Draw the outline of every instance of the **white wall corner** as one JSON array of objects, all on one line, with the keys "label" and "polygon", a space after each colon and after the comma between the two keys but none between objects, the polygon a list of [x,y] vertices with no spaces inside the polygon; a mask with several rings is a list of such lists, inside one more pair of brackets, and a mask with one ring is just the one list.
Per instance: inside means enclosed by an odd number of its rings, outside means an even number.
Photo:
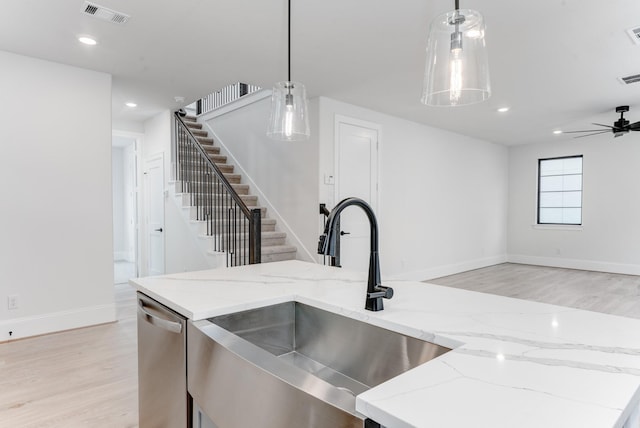
[{"label": "white wall corner", "polygon": [[98,305],[66,311],[47,313],[34,316],[10,319],[0,322],[0,342],[41,335],[73,329],[113,322],[117,321],[116,312],[116,304],[112,304]]}]

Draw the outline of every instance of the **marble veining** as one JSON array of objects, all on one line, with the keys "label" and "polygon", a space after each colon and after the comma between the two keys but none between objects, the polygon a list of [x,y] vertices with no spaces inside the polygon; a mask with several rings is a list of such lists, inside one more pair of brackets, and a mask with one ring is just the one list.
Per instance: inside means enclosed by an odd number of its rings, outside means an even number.
[{"label": "marble veining", "polygon": [[640,421],[640,320],[627,318],[410,281],[382,281],[396,290],[393,299],[385,302],[385,310],[375,313],[364,310],[366,274],[296,261],[283,262],[137,279],[130,282],[140,291],[194,320],[294,300],[451,348],[449,352],[356,396],[356,410],[389,428],[437,427],[442,428],[543,428],[566,427],[595,428],[639,428]]},{"label": "marble veining", "polygon": [[579,361],[550,358],[528,357],[524,355],[496,353],[488,351],[463,348],[457,348],[452,352],[469,355],[477,357],[526,362],[535,364],[539,364],[549,366],[568,367],[589,370],[600,371],[610,373],[621,373],[636,376],[640,376],[640,369],[636,368],[622,367],[608,365],[594,364]]},{"label": "marble veining", "polygon": [[533,347],[537,349],[570,350],[576,350],[591,351],[618,354],[624,354],[636,356],[640,356],[640,348],[611,347],[577,343],[543,342],[514,336],[500,335],[485,333],[466,332],[444,331],[438,331],[434,333],[444,335],[448,335],[462,337],[474,337],[521,344]]},{"label": "marble veining", "polygon": [[533,388],[516,386],[508,384],[504,384],[496,382],[491,382],[485,379],[484,379],[463,374],[460,370],[455,367],[450,362],[443,361],[442,364],[451,368],[458,376],[458,378],[463,378],[482,383],[484,383],[503,388],[514,389],[526,392],[528,393],[541,394],[560,399],[578,402],[592,406],[596,406],[613,410],[621,410],[623,409],[609,407],[596,402],[587,402],[551,393],[547,391],[538,390]]}]

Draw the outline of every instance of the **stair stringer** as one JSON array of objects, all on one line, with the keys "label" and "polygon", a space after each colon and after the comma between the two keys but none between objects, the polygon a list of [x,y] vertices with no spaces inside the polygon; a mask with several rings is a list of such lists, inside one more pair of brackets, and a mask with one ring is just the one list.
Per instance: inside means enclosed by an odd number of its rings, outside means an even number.
[{"label": "stair stringer", "polygon": [[209,134],[219,146],[224,153],[237,169],[243,178],[250,185],[251,193],[258,196],[261,206],[266,207],[272,218],[276,219],[276,229],[287,233],[287,241],[291,240],[295,242],[294,244],[298,249],[296,256],[297,259],[314,263],[318,263],[317,258],[309,250],[272,203],[266,196],[248,173],[237,160],[224,142],[215,132],[206,121],[202,121],[203,127],[206,127]]},{"label": "stair stringer", "polygon": [[211,243],[212,238],[203,234],[202,229],[205,222],[194,220],[191,214],[193,207],[184,203],[185,199],[189,199],[189,193],[180,191],[179,187],[181,183],[177,181],[171,181],[169,188],[169,199],[171,199],[181,213],[181,217],[186,225],[191,231],[190,236],[204,256],[209,268],[215,268],[226,267],[226,253],[213,251]]}]

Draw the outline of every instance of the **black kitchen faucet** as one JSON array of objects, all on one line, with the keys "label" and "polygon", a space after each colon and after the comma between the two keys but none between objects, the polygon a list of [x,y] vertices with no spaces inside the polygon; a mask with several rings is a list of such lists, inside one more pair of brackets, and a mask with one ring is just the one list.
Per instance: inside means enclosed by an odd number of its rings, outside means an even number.
[{"label": "black kitchen faucet", "polygon": [[336,236],[338,232],[337,224],[341,213],[346,207],[353,205],[358,206],[364,210],[369,220],[370,226],[370,256],[368,282],[365,309],[372,311],[380,311],[384,309],[383,304],[383,298],[390,299],[393,295],[393,289],[381,285],[378,251],[378,227],[375,215],[371,207],[364,200],[354,197],[350,197],[345,199],[338,203],[330,213],[327,219],[324,232],[319,239],[318,250],[318,254],[323,254],[329,256],[335,256],[336,248]]}]

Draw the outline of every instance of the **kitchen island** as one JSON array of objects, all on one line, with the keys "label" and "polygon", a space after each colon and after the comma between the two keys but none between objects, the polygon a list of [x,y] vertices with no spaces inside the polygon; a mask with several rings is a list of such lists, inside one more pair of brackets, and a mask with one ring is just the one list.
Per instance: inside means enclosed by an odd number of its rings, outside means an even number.
[{"label": "kitchen island", "polygon": [[525,427],[636,428],[640,426],[640,320],[409,281],[383,281],[396,290],[393,299],[385,301],[385,309],[377,313],[364,310],[366,274],[297,261],[274,263],[135,279],[130,282],[138,290],[193,321],[293,300],[447,347],[451,351],[358,395],[355,410],[389,428],[420,427]]}]

